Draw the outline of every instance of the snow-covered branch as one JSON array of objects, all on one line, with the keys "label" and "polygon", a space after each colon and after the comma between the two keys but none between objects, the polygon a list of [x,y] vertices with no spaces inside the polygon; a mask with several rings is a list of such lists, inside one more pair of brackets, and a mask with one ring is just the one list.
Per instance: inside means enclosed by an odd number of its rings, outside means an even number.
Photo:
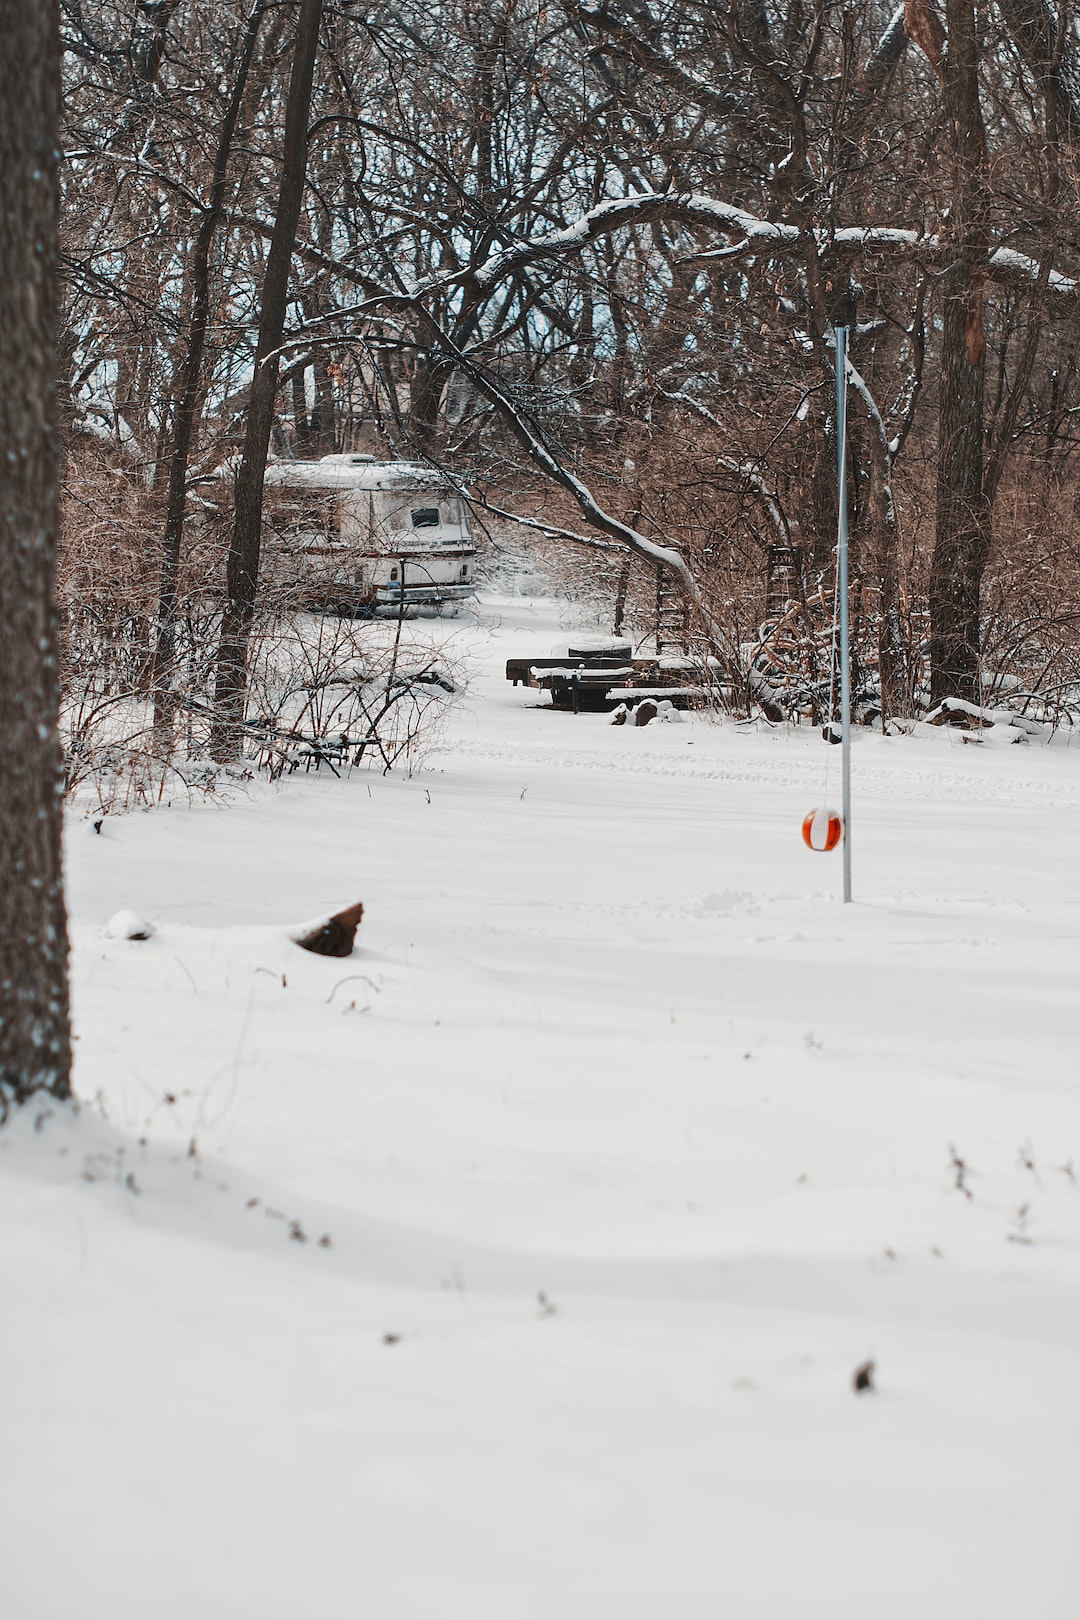
[{"label": "snow-covered branch", "polygon": [[864,93],[873,93],[879,89],[899,61],[905,50],[908,38],[905,28],[905,5],[901,3],[893,11],[864,68]]},{"label": "snow-covered branch", "polygon": [[846,367],[848,382],[865,406],[878,446],[878,464],[881,480],[886,520],[891,527],[895,527],[896,511],[892,483],[893,457],[898,446],[890,439],[883,416],[863,376],[848,357]]},{"label": "snow-covered branch", "polygon": [[667,222],[705,225],[744,240],[748,252],[752,246],[794,247],[802,234],[797,226],[773,222],[753,215],[740,208],[700,194],[649,192],[602,202],[567,227],[526,240],[498,252],[472,271],[476,283],[485,288],[539,258],[571,255],[596,240],[631,225]]},{"label": "snow-covered branch", "polygon": [[[341,306],[305,324],[305,328],[347,316],[362,316],[392,309],[406,310],[424,299],[468,283],[477,297],[487,295],[498,285],[538,261],[571,257],[618,230],[644,224],[675,223],[708,228],[731,239],[727,247],[689,256],[695,258],[750,256],[765,250],[771,255],[795,254],[801,248],[851,257],[863,252],[904,254],[932,261],[948,248],[939,235],[891,225],[857,225],[840,227],[828,235],[820,231],[812,234],[794,224],[769,220],[704,194],[647,191],[599,203],[566,227],[527,236],[478,263],[433,275],[406,286],[379,286],[371,277],[357,274],[348,264],[301,245],[296,250],[302,258],[363,288],[367,296],[354,305]],[[1036,258],[1001,246],[990,253],[986,266],[991,279],[1011,285],[1037,285],[1044,270]],[[1052,270],[1044,280],[1048,293],[1070,297],[1080,295],[1080,277]],[[266,224],[246,217],[244,224],[265,232]]]},{"label": "snow-covered branch", "polygon": [[470,361],[437,326],[432,317],[427,317],[428,327],[467,375],[479,393],[495,406],[503,420],[535,465],[553,482],[573,496],[589,524],[655,567],[668,569],[678,580],[689,602],[693,604],[714,651],[732,680],[742,680],[738,654],[729,647],[726,632],[711,612],[693,572],[679,548],[652,540],[604,509],[588,487],[550,450],[525,410],[504,391],[487,372]]},{"label": "snow-covered branch", "polygon": [[[908,249],[915,256],[928,259],[936,258],[946,247],[940,237],[902,228],[881,226],[855,226],[838,229],[832,239],[837,248],[849,251],[860,249]],[[1039,260],[1011,249],[1000,247],[991,252],[987,261],[987,269],[991,279],[1007,283],[1037,285],[1043,270]],[[1047,280],[1047,291],[1072,297],[1080,293],[1080,277],[1050,270]]]},{"label": "snow-covered branch", "polygon": [[475,494],[470,497],[473,504],[478,505],[485,511],[521,527],[525,527],[550,538],[563,540],[595,550],[625,554],[626,546],[615,541],[602,540],[593,535],[588,535],[504,509],[486,500],[478,500]]},{"label": "snow-covered branch", "polygon": [[894,452],[881,412],[864,378],[849,358],[847,362],[847,375],[848,381],[863,403],[879,443],[886,476],[891,474],[892,457]]}]

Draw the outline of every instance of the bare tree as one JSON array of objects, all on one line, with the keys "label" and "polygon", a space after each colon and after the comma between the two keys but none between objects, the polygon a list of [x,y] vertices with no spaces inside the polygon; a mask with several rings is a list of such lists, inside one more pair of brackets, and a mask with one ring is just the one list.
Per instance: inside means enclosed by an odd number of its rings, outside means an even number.
[{"label": "bare tree", "polygon": [[0,442],[4,447],[4,489],[0,512],[0,592],[4,621],[0,645],[0,747],[4,762],[4,788],[0,804],[0,1111],[42,1090],[60,1099],[69,1095],[70,1052],[67,974],[67,940],[61,857],[61,761],[56,729],[56,656],[53,594],[58,454],[55,384],[59,89],[58,11],[52,0],[0,0],[0,219]]},{"label": "bare tree", "polygon": [[163,538],[154,674],[155,732],[165,753],[171,747],[174,704],[170,688],[175,652],[175,622],[187,496],[187,479],[199,400],[203,385],[203,362],[211,310],[211,250],[226,208],[229,164],[259,30],[266,10],[266,0],[256,0],[248,17],[238,55],[232,91],[218,137],[210,190],[196,237],[191,274],[191,306],[186,343],[180,367],[177,405],[173,419],[166,512]]},{"label": "bare tree", "polygon": [[980,105],[977,26],[972,0],[948,0],[946,36],[933,50],[942,81],[948,132],[949,204],[945,243],[946,265],[942,280],[942,331],[936,533],[930,580],[932,698],[956,697],[979,702],[980,605],[982,576],[989,552],[991,514],[984,484],[986,339],[984,307],[988,249],[986,216],[987,140]]},{"label": "bare tree", "polygon": [[[111,438],[147,533],[166,531],[164,590],[151,588],[156,549],[148,545],[141,634],[147,653],[158,620],[158,692],[167,687],[171,628],[200,589],[210,614],[227,608],[218,680],[235,742],[249,614],[257,613],[259,441],[268,431],[278,456],[351,449],[431,459],[547,530],[636,551],[635,578],[667,563],[727,664],[762,620],[766,550],[779,536],[802,557],[805,590],[829,593],[836,518],[832,319],[849,286],[859,293],[849,352],[854,588],[860,652],[883,717],[948,694],[977,697],[992,599],[995,647],[1023,644],[1033,680],[1057,663],[1009,620],[1009,580],[1031,590],[1030,490],[1069,509],[1080,420],[1080,275],[1077,0],[616,0],[452,0],[434,10],[422,0],[326,8],[311,101],[306,178],[294,176],[295,237],[284,245],[280,154],[286,109],[280,64],[300,6],[267,3],[245,91],[236,84],[254,0],[155,4],[133,28],[129,0],[63,0],[71,87],[67,219],[72,415]],[[182,527],[194,484],[243,439],[247,445],[227,582],[209,520]]]},{"label": "bare tree", "polygon": [[210,747],[216,758],[229,759],[239,751],[246,686],[247,649],[258,589],[264,476],[275,409],[279,365],[278,358],[286,318],[290,268],[306,179],[307,135],[313,75],[322,13],[322,0],[300,0],[284,129],[280,187],[272,241],[263,284],[259,333],[242,456],[236,482],[234,529],[228,560],[226,603],[218,656],[214,698],[216,718]]}]

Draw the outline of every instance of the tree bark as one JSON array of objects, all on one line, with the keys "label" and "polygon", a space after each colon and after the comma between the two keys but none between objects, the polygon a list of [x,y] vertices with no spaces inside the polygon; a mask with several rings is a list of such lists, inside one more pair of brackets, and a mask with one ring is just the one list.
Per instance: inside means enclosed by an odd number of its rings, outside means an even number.
[{"label": "tree bark", "polygon": [[278,358],[285,322],[290,266],[306,178],[307,137],[313,73],[323,6],[321,0],[300,0],[286,113],[281,180],[274,227],[263,286],[259,334],[242,457],[236,480],[234,528],[227,564],[226,602],[215,671],[214,720],[210,743],[212,757],[226,762],[240,753],[246,688],[247,653],[258,590],[264,476],[274,415],[279,366]]},{"label": "tree bark", "polygon": [[66,921],[62,873],[62,762],[57,730],[57,665],[54,593],[58,450],[55,384],[57,331],[56,248],[58,203],[59,21],[56,0],[0,0],[0,441],[4,454],[3,492],[0,501],[0,749],[5,767],[0,803],[0,1116],[37,1091],[69,1097],[70,1050]]},{"label": "tree bark", "polygon": [[909,717],[912,707],[911,681],[905,653],[905,639],[902,626],[899,579],[898,530],[894,500],[888,468],[879,454],[874,454],[871,461],[869,500],[870,524],[873,536],[878,595],[878,654],[882,727],[890,719]]},{"label": "tree bark", "polygon": [[949,140],[950,210],[947,231],[947,262],[942,278],[942,344],[939,395],[936,532],[929,584],[931,631],[931,699],[935,703],[948,696],[979,703],[980,597],[990,538],[990,510],[984,483],[985,334],[983,325],[987,251],[985,219],[986,143],[979,99],[977,31],[972,0],[947,0],[947,45],[940,62]]}]

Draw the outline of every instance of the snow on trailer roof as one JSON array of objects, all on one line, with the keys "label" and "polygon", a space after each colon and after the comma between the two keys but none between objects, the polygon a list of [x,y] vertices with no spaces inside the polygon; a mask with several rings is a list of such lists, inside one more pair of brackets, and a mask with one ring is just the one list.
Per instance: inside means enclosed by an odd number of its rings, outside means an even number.
[{"label": "snow on trailer roof", "polygon": [[268,484],[332,490],[367,490],[452,489],[444,475],[424,464],[401,461],[378,461],[369,456],[356,454],[333,454],[314,460],[276,460],[267,465],[265,479]]}]

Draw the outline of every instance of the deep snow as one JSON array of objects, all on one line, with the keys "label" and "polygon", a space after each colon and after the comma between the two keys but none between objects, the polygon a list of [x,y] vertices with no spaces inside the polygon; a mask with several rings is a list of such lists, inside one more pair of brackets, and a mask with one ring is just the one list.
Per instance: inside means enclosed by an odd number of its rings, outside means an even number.
[{"label": "deep snow", "polygon": [[[694,721],[636,729],[542,711],[540,695],[503,682],[506,656],[563,652],[570,629],[549,601],[489,597],[479,615],[444,628],[474,679],[437,752],[414,778],[299,776],[223,808],[176,809],[69,826],[79,1115],[29,1109],[0,1133],[0,1608],[6,1620],[297,1620],[658,1620],[1073,1620],[1080,1610],[1080,860],[1080,746],[966,746],[955,733],[857,737],[853,907],[839,904],[839,857],[806,851],[799,823],[823,798],[827,750],[816,733]],[[317,959],[289,943],[295,923],[359,899],[368,908],[351,961]],[[107,919],[124,908],[153,923],[149,941],[107,937]],[[872,1357],[877,1391],[857,1397],[850,1378]]]}]

